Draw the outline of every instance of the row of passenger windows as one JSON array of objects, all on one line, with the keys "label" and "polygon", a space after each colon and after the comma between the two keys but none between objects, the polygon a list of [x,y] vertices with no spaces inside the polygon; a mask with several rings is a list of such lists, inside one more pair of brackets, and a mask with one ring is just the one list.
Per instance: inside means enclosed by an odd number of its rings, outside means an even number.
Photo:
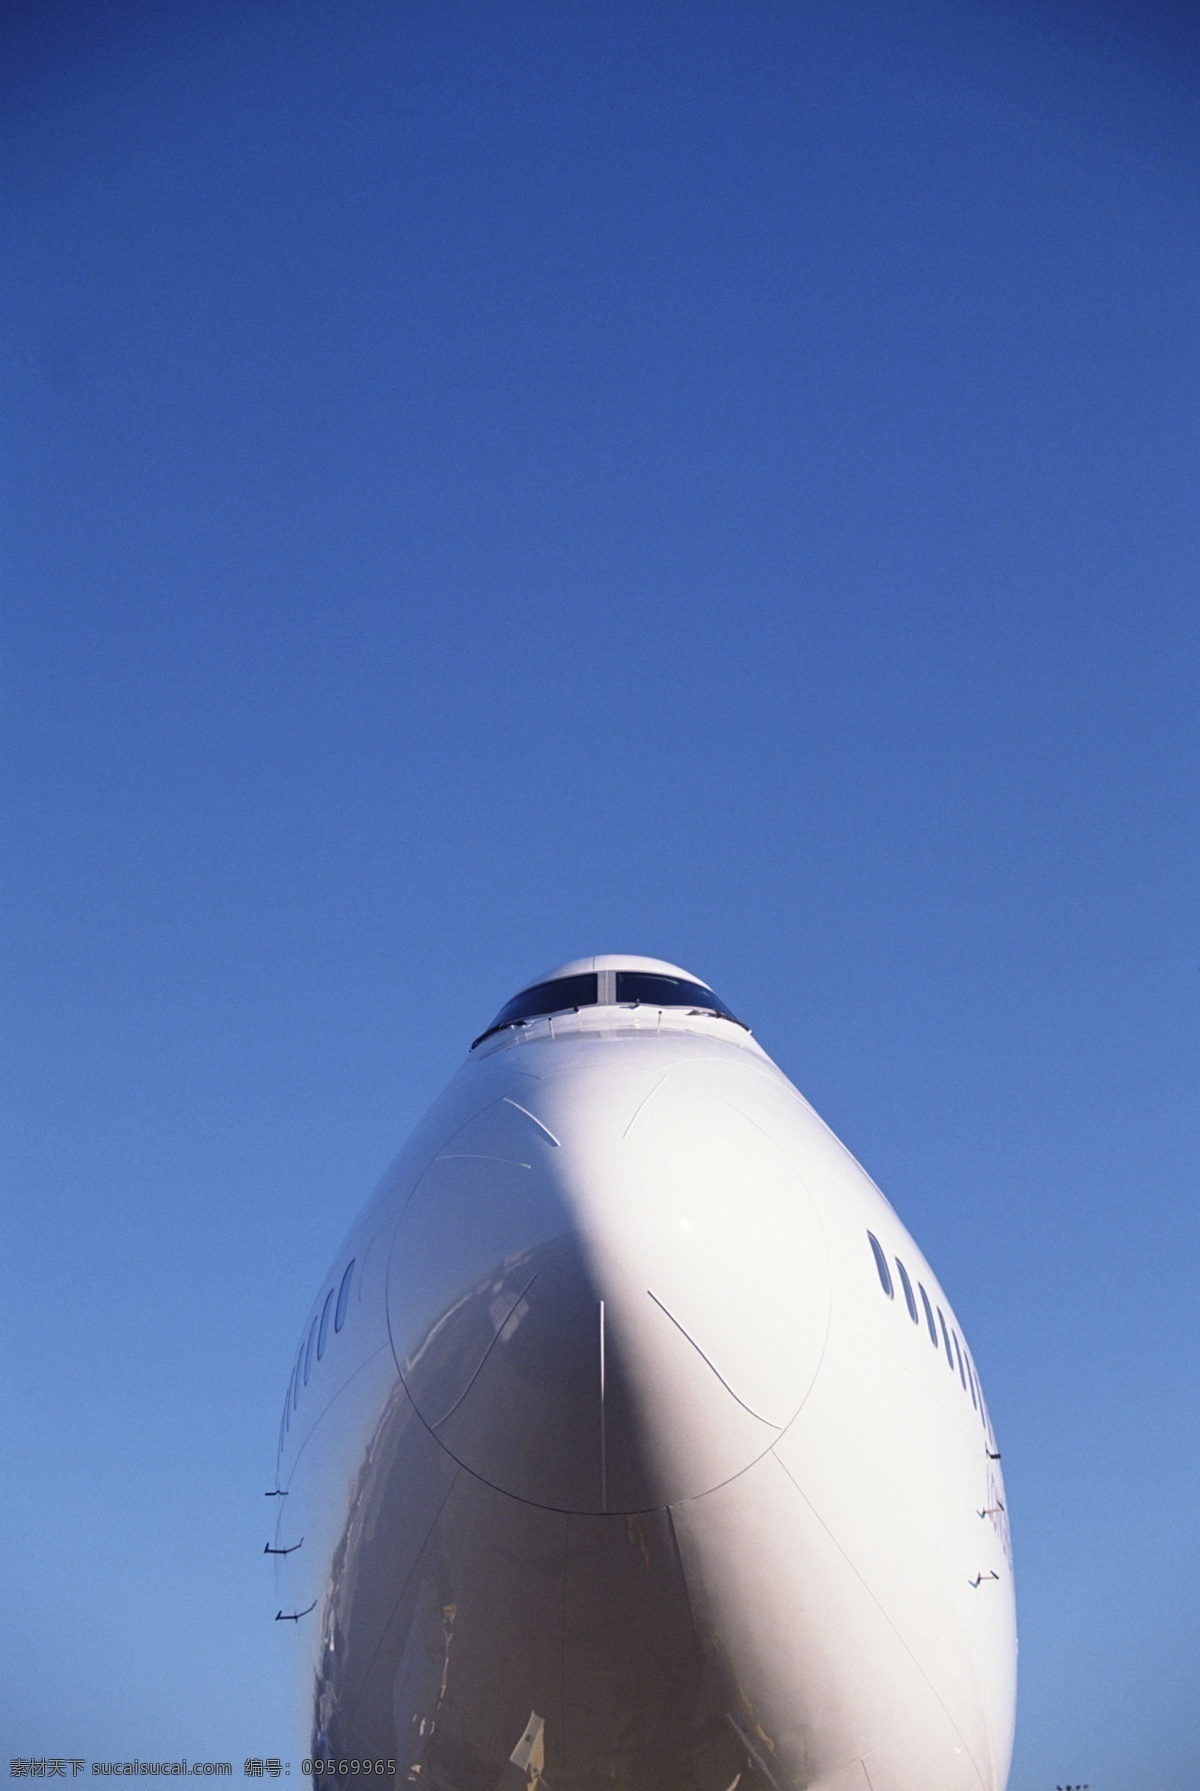
[{"label": "row of passenger windows", "polygon": [[291,1413],[297,1409],[302,1385],[308,1386],[315,1361],[323,1359],[329,1339],[331,1324],[334,1333],[340,1332],[345,1322],[356,1259],[350,1260],[337,1287],[328,1291],[320,1312],[313,1320],[300,1350],[289,1384],[280,1431],[279,1446],[281,1452],[284,1438],[290,1426]]},{"label": "row of passenger windows", "polygon": [[[955,1331],[948,1326],[941,1308],[933,1305],[923,1285],[917,1282],[916,1292],[904,1263],[896,1256],[895,1264],[909,1317],[914,1324],[921,1326],[921,1311],[934,1349],[943,1349],[952,1373],[957,1371],[964,1389],[969,1392],[973,1406],[979,1412],[985,1431],[990,1428],[981,1388],[965,1345],[961,1345]],[[895,1299],[895,1288],[887,1256],[875,1235],[868,1231],[867,1235],[882,1289],[889,1299]],[[918,1310],[917,1295],[922,1309]]]}]

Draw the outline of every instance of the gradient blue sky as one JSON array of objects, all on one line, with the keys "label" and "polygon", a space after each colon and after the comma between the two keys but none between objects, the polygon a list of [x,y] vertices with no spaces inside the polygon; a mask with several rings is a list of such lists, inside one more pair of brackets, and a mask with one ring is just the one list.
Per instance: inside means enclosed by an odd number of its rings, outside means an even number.
[{"label": "gradient blue sky", "polygon": [[1197,758],[1200,674],[1200,33],[1185,7],[973,3],[705,4],[41,4],[5,8],[4,165],[5,1364],[3,1753],[235,1758],[283,1747],[265,1502],[280,1405],[303,1309],[366,1192],[483,1023],[528,977],[573,954],[622,948],[680,960],[720,990],[881,1183],[938,1268],[972,1339],[1006,1455],[1018,1573],[1022,1687],[1013,1791],[1086,1781],[1099,1791],[1194,1791],[1200,1781]]}]

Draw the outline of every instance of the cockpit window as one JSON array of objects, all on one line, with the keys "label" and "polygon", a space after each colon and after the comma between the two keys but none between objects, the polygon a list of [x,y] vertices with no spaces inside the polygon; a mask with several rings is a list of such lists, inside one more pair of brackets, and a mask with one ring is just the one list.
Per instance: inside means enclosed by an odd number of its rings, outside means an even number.
[{"label": "cockpit window", "polygon": [[524,990],[505,1005],[485,1033],[475,1043],[504,1027],[533,1018],[596,1004],[598,992],[598,978],[595,972],[555,979]]},{"label": "cockpit window", "polygon": [[[525,990],[504,1006],[488,1029],[473,1041],[473,1047],[504,1027],[521,1024],[530,1019],[596,1005],[599,999],[599,977],[593,972],[549,980]],[[615,1000],[618,1005],[676,1007],[709,1012],[741,1024],[721,1000],[701,984],[668,975],[635,971],[615,972]]]},{"label": "cockpit window", "polygon": [[627,1004],[695,1008],[733,1020],[734,1016],[726,1005],[709,989],[697,983],[663,974],[619,970],[616,974],[616,1000],[619,1005]]}]

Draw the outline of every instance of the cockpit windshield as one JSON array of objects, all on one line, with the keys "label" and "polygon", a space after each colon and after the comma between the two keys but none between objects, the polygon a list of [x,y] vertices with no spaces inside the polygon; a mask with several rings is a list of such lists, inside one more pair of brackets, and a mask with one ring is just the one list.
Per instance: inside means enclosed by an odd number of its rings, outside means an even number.
[{"label": "cockpit windshield", "polygon": [[492,1023],[489,1032],[536,1017],[596,1004],[598,997],[598,976],[595,972],[556,979],[536,985],[523,991],[505,1005]]},{"label": "cockpit windshield", "polygon": [[730,1009],[709,989],[698,983],[667,975],[634,971],[617,971],[616,976],[616,1000],[618,1005],[649,1005],[661,1007],[687,1007],[714,1013],[730,1020],[736,1019]]},{"label": "cockpit windshield", "polygon": [[[726,1004],[704,985],[683,978],[650,972],[617,970],[610,981],[604,997],[619,1006],[672,1007],[713,1014],[741,1025]],[[472,1048],[506,1027],[522,1025],[532,1019],[595,1005],[600,1001],[600,978],[596,972],[554,978],[524,990],[504,1006],[486,1031],[473,1041]]]}]

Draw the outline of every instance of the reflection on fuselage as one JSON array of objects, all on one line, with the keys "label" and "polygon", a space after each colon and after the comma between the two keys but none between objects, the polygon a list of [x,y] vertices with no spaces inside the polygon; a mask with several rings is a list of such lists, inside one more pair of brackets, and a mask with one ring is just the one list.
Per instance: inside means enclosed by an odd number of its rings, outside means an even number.
[{"label": "reflection on fuselage", "polygon": [[[977,1374],[943,1291],[883,1197],[737,1021],[686,972],[649,960],[602,958],[563,967],[506,1007],[421,1126],[353,1229],[307,1318],[281,1422],[275,1553],[280,1633],[295,1653],[298,1753],[439,1791],[635,1789],[747,1791],[1002,1791],[1011,1743],[1015,1658],[1011,1568],[999,1459]],[[536,1011],[556,981],[595,997],[568,1011]],[[616,1002],[618,980],[655,991],[665,1006]]]}]

